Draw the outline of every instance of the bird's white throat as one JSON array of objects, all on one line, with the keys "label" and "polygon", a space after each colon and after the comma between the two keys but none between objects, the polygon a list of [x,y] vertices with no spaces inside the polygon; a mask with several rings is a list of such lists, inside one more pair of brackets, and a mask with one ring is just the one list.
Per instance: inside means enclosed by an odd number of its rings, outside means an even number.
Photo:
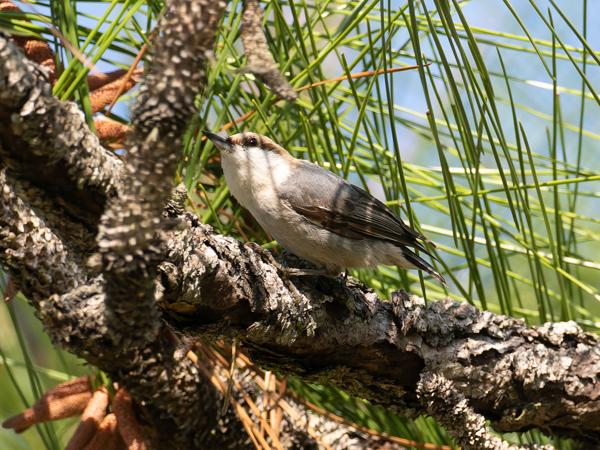
[{"label": "bird's white throat", "polygon": [[282,184],[287,180],[291,173],[292,167],[289,159],[273,151],[266,151],[255,147],[235,151],[222,153],[222,166],[227,184],[235,198],[256,217],[257,212],[264,209],[267,204],[276,207],[280,204],[280,195],[277,194]]}]

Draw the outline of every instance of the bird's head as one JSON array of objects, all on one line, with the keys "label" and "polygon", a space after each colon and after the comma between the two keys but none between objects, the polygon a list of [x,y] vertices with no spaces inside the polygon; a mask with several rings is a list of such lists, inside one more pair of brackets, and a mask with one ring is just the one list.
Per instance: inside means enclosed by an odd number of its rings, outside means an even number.
[{"label": "bird's head", "polygon": [[245,153],[246,154],[274,153],[284,157],[289,156],[288,152],[268,137],[252,132],[245,132],[236,134],[229,136],[213,133],[208,131],[204,131],[204,135],[211,140],[223,155],[234,154],[240,155]]}]

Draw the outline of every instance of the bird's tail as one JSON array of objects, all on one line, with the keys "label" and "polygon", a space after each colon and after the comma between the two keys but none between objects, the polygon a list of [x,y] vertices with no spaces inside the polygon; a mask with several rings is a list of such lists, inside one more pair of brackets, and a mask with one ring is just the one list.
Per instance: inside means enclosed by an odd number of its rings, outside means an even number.
[{"label": "bird's tail", "polygon": [[443,276],[436,271],[433,266],[419,256],[411,250],[403,247],[402,251],[403,257],[417,268],[424,271],[428,273],[445,285],[447,284]]}]

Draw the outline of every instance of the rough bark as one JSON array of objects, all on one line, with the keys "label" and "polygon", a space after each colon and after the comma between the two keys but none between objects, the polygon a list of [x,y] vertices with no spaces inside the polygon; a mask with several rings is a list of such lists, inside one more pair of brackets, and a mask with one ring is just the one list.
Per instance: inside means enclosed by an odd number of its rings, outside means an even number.
[{"label": "rough bark", "polygon": [[258,0],[245,0],[240,34],[244,47],[245,53],[247,57],[247,64],[243,71],[252,73],[270,88],[278,97],[291,101],[295,101],[299,95],[280,72],[278,67],[268,47],[262,24],[264,15]]},{"label": "rough bark", "polygon": [[106,197],[113,194],[118,183],[122,165],[120,161],[100,146],[98,139],[88,128],[83,115],[77,105],[71,102],[62,102],[51,96],[51,87],[41,67],[31,62],[11,43],[3,39],[0,57],[0,72],[3,76],[0,82],[0,141],[2,148],[3,162],[18,176],[44,189],[47,195],[63,202],[70,214],[90,224],[97,224],[99,215],[102,211]]},{"label": "rough bark", "polygon": [[163,38],[154,50],[152,67],[136,109],[133,142],[125,165],[101,146],[86,125],[82,114],[74,104],[60,102],[52,97],[50,87],[41,69],[26,59],[6,37],[0,35],[0,97],[2,173],[2,205],[0,219],[2,260],[26,295],[31,299],[54,341],[107,371],[129,389],[139,403],[146,404],[147,417],[160,432],[156,440],[169,440],[169,445],[186,448],[190,446],[240,448],[247,438],[233,413],[220,419],[216,413],[218,394],[179,348],[180,344],[160,320],[154,300],[155,256],[160,243],[161,213],[174,173],[179,139],[193,111],[194,96],[202,87],[205,63],[212,48],[217,25],[225,6],[224,2],[200,1],[196,2],[172,1],[163,24]]},{"label": "rough bark", "polygon": [[294,279],[301,296],[291,291],[268,259],[260,252],[213,231],[183,210],[177,196],[163,209],[169,195],[184,126],[194,110],[193,99],[202,87],[204,65],[224,6],[222,1],[172,1],[152,58],[153,65],[135,110],[129,155],[124,164],[100,146],[75,105],[54,99],[41,68],[26,60],[7,38],[0,35],[0,260],[35,307],[53,341],[109,372],[142,404],[162,436],[174,437],[178,446],[237,448],[247,442],[234,414],[219,418],[219,395],[187,357],[172,331],[190,336],[237,337],[259,364],[313,381],[330,383],[406,415],[430,414],[439,419],[466,448],[503,448],[504,443],[490,439],[482,421],[487,418],[498,431],[522,431],[537,427],[549,434],[573,437],[594,445],[600,442],[600,347],[598,337],[583,332],[573,322],[527,327],[522,321],[479,311],[469,305],[448,301],[425,304],[421,298],[398,292],[387,302],[359,283],[321,278]]},{"label": "rough bark", "polygon": [[[327,279],[297,280],[296,285],[303,295],[302,303],[288,290],[274,268],[247,247],[230,238],[217,235],[207,226],[196,224],[169,241],[170,259],[164,266],[165,301],[175,303],[164,308],[185,313],[170,314],[173,326],[192,335],[202,334],[235,336],[242,341],[254,359],[266,367],[295,374],[311,381],[331,383],[352,393],[405,414],[435,413],[437,409],[431,407],[432,397],[424,395],[432,390],[431,375],[444,377],[476,413],[490,420],[497,431],[523,431],[536,427],[553,434],[598,441],[600,434],[600,345],[597,337],[583,332],[574,322],[551,323],[538,327],[527,327],[522,320],[479,311],[470,305],[449,300],[425,304],[421,298],[398,292],[386,303],[363,285]],[[435,395],[441,402],[449,402],[446,395]]]}]

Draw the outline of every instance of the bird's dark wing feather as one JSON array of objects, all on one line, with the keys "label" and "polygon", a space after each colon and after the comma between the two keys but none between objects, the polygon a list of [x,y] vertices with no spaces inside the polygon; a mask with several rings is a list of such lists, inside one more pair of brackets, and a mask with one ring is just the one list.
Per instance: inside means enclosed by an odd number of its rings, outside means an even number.
[{"label": "bird's dark wing feather", "polygon": [[309,220],[316,223],[334,233],[352,239],[372,238],[385,240],[396,244],[413,247],[419,250],[427,252],[420,241],[428,242],[426,238],[416,231],[409,227],[384,204],[363,190],[347,182],[342,178],[313,164],[301,161],[302,170],[298,170],[285,187],[283,198],[295,211],[301,214]]}]

